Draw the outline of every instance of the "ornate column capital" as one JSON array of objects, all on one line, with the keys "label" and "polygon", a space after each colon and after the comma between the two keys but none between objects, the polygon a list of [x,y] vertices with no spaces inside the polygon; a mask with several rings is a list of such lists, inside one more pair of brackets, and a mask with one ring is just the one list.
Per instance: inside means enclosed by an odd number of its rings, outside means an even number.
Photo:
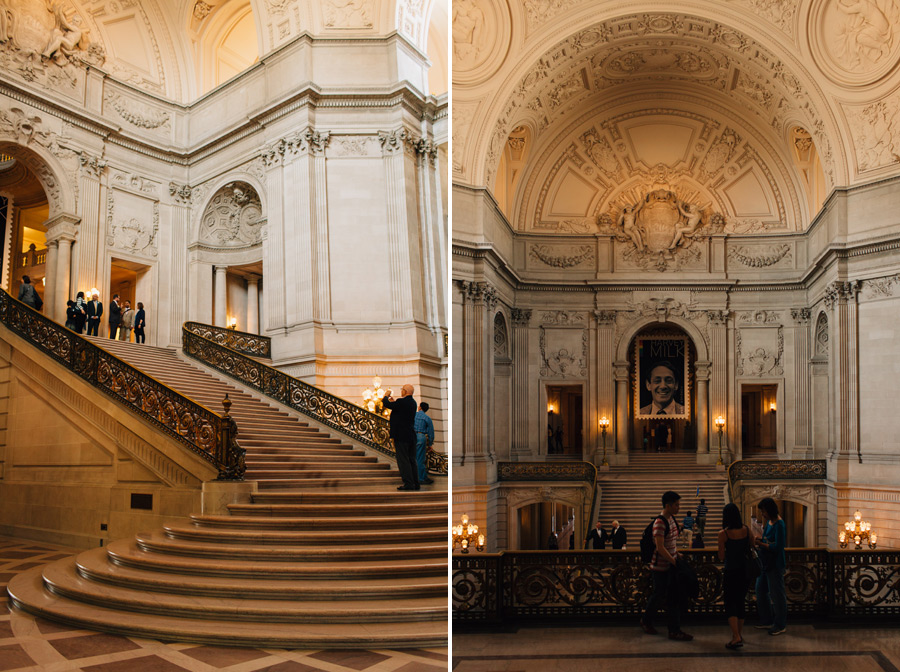
[{"label": "ornate column capital", "polygon": [[856,299],[861,288],[861,283],[857,280],[851,281],[836,281],[831,283],[825,290],[825,301],[826,307],[831,308],[838,302],[843,303]]},{"label": "ornate column capital", "polygon": [[526,327],[529,325],[532,315],[532,309],[511,308],[511,321],[515,327]]},{"label": "ornate column capital", "polygon": [[710,371],[712,363],[709,361],[697,361],[694,363],[696,380],[701,381],[707,381],[710,376]]},{"label": "ornate column capital", "polygon": [[706,312],[709,324],[712,327],[726,326],[729,315],[729,310],[707,310]]},{"label": "ornate column capital", "polygon": [[617,382],[628,382],[630,374],[630,363],[626,360],[620,361],[613,362],[613,367],[614,377]]},{"label": "ornate column capital", "polygon": [[790,311],[792,319],[799,324],[802,325],[808,324],[811,318],[811,308],[797,308]]},{"label": "ornate column capital", "polygon": [[169,193],[175,204],[187,207],[191,205],[192,197],[192,189],[190,185],[186,184],[180,185],[170,181],[169,188]]},{"label": "ornate column capital", "polygon": [[381,143],[382,151],[385,156],[392,155],[403,152],[408,143],[412,144],[413,148],[416,149],[416,145],[421,140],[416,138],[406,129],[402,128],[397,130],[387,131],[378,131],[379,142]]},{"label": "ornate column capital", "polygon": [[483,281],[479,282],[467,281],[457,281],[458,286],[462,294],[464,301],[469,301],[473,303],[482,303],[490,310],[497,304],[497,291],[488,283]]},{"label": "ornate column capital", "polygon": [[438,150],[437,146],[431,139],[422,138],[415,142],[415,149],[418,155],[425,159],[427,159],[431,166],[435,166]]},{"label": "ornate column capital", "polygon": [[610,326],[615,324],[617,313],[615,310],[595,310],[593,313],[598,326]]},{"label": "ornate column capital", "polygon": [[77,152],[79,164],[83,175],[91,178],[98,179],[108,164],[104,160],[99,157],[93,156],[83,151]]},{"label": "ornate column capital", "polygon": [[76,215],[63,212],[45,221],[45,225],[47,230],[45,235],[48,245],[51,241],[55,243],[61,239],[65,239],[73,243],[78,235],[78,228],[82,219]]}]

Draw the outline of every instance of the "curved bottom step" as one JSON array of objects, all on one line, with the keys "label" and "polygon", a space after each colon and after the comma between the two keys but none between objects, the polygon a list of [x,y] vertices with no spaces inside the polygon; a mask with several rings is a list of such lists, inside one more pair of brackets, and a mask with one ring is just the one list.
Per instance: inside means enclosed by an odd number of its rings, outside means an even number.
[{"label": "curved bottom step", "polygon": [[310,624],[188,619],[146,613],[126,612],[78,602],[52,594],[45,589],[41,566],[18,574],[8,584],[11,605],[33,615],[81,628],[131,636],[168,641],[265,648],[410,648],[447,646],[448,638],[447,621],[436,621],[348,624]]}]

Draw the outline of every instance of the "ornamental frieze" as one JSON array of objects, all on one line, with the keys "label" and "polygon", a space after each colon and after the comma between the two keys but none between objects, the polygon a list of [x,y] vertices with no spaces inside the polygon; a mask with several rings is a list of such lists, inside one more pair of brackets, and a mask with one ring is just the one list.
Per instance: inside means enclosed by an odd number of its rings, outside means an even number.
[{"label": "ornamental frieze", "polygon": [[567,311],[561,310],[559,311],[548,311],[543,313],[541,317],[541,323],[548,325],[575,325],[582,326],[586,324],[586,317],[584,313],[575,311]]},{"label": "ornamental frieze", "polygon": [[572,248],[562,248],[552,247],[545,245],[532,245],[530,252],[531,258],[540,261],[545,265],[554,268],[571,268],[580,265],[585,262],[593,262],[595,258],[594,248],[590,246],[579,246]]},{"label": "ornamental frieze", "polygon": [[783,260],[782,266],[788,266],[792,260],[792,246],[787,244],[760,245],[734,245],[729,247],[728,257],[747,267],[756,268],[764,268],[774,266]]},{"label": "ornamental frieze", "polygon": [[253,187],[243,182],[237,181],[225,185],[215,194],[207,206],[201,219],[200,240],[214,245],[232,247],[254,245],[261,242],[261,234],[262,212],[260,199]]},{"label": "ornamental frieze", "polygon": [[762,310],[755,311],[743,311],[735,313],[737,320],[742,324],[755,324],[759,325],[774,324],[780,324],[783,315],[778,311]]}]

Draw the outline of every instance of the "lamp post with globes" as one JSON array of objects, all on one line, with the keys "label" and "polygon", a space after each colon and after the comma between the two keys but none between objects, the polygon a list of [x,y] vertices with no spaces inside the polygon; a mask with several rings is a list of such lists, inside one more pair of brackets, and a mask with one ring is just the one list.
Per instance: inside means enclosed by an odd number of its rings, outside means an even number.
[{"label": "lamp post with globes", "polygon": [[599,422],[602,438],[602,445],[603,449],[602,460],[602,466],[607,467],[609,466],[606,455],[607,448],[606,443],[606,437],[608,428],[610,424],[610,420],[605,416],[600,418]]},{"label": "lamp post with globes", "polygon": [[715,424],[717,428],[718,434],[718,457],[717,466],[723,466],[722,453],[722,440],[723,432],[725,424],[725,418],[720,415],[715,418]]}]

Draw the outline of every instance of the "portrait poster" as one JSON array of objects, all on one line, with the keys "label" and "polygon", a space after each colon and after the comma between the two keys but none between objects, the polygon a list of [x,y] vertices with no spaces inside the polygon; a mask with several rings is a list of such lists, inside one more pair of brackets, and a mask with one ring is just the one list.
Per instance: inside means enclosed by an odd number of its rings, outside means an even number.
[{"label": "portrait poster", "polygon": [[635,344],[635,394],[634,398],[635,418],[640,419],[690,419],[689,368],[689,350],[687,336],[655,335],[637,338]]}]

